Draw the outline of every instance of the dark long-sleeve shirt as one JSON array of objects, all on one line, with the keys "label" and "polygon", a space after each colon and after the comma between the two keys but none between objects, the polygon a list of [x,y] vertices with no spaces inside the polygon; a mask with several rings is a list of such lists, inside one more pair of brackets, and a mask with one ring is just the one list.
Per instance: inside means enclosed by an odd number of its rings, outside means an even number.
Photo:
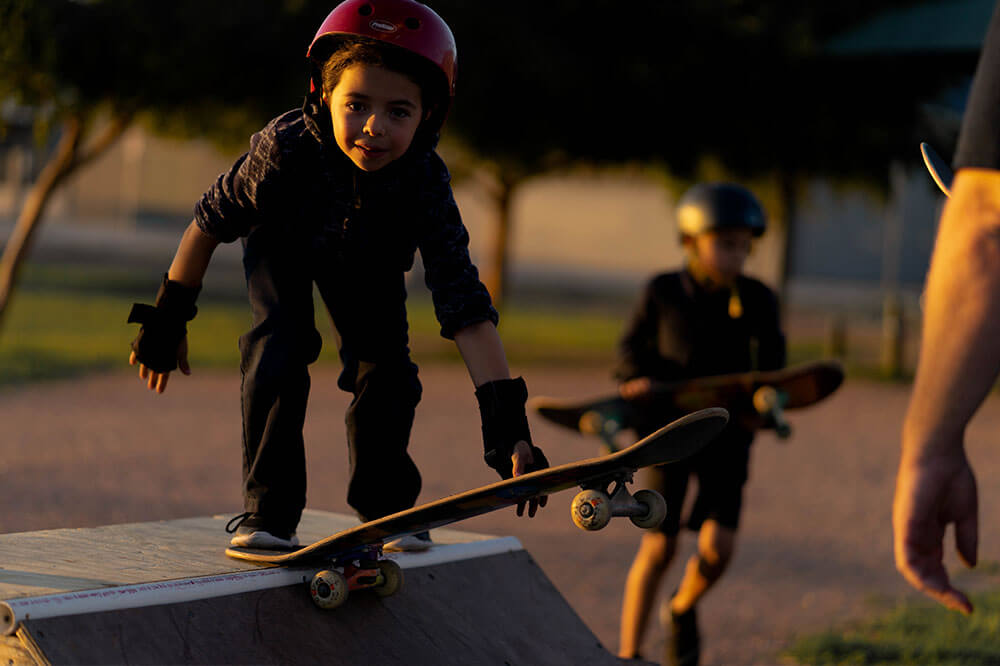
[{"label": "dark long-sleeve shirt", "polygon": [[648,283],[620,345],[619,364],[615,374],[621,381],[645,376],[665,382],[703,376],[782,368],[785,363],[785,339],[780,327],[777,297],[769,288],[755,279],[741,276],[736,283],[743,311],[736,319],[729,314],[730,290],[710,292],[702,289],[689,274],[679,271],[658,275]]},{"label": "dark long-sleeve shirt", "polygon": [[416,250],[420,249],[427,285],[431,292],[442,335],[448,339],[468,325],[488,320],[497,323],[498,315],[470,257],[468,233],[462,221],[450,187],[450,173],[435,151],[415,149],[377,172],[362,172],[339,150],[319,107],[307,103],[303,109],[286,112],[251,137],[250,148],[203,196],[195,208],[195,219],[202,232],[224,243],[246,236],[259,225],[277,225],[289,245],[350,266],[365,267],[357,272],[360,280],[372,270],[404,272],[412,267]]}]

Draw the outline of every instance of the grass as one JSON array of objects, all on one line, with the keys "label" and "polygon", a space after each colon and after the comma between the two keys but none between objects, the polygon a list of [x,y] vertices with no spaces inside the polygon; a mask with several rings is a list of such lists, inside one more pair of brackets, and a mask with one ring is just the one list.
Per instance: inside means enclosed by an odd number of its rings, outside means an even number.
[{"label": "grass", "polygon": [[794,663],[826,666],[839,665],[877,665],[893,666],[934,664],[938,666],[983,666],[1000,664],[1000,589],[972,596],[977,610],[970,616],[965,616],[937,605],[922,602],[901,604],[879,618],[838,630],[833,630],[801,639],[782,655]]},{"label": "grass", "polygon": [[[71,377],[90,372],[125,369],[131,341],[138,328],[125,322],[132,301],[151,301],[158,279],[156,273],[74,266],[28,266],[0,330],[0,386],[38,380]],[[610,365],[622,323],[617,316],[579,312],[511,308],[502,318],[501,330],[512,366],[539,364]],[[199,316],[188,325],[191,342],[190,359],[193,368],[239,367],[238,337],[250,326],[250,310],[238,289],[231,293],[205,291],[199,303]],[[416,362],[462,362],[453,343],[440,337],[429,298],[418,296],[410,299],[411,344]],[[319,363],[339,363],[330,324],[318,315],[318,327],[325,340]]]},{"label": "grass", "polygon": [[[130,344],[138,328],[125,322],[132,301],[150,302],[161,274],[157,269],[32,264],[25,269],[20,286],[0,328],[0,386],[38,380],[71,377],[91,372],[125,369]],[[513,371],[532,366],[600,367],[610,369],[615,361],[615,350],[625,322],[620,308],[613,310],[541,304],[520,306],[516,301],[502,313],[500,331]],[[238,276],[220,279],[216,276],[199,299],[199,316],[189,324],[191,342],[190,359],[193,368],[237,368],[239,363],[238,338],[250,325],[250,314]],[[428,295],[418,287],[408,303],[413,355],[417,363],[461,361],[453,343],[440,337]],[[823,352],[818,341],[796,340],[789,350],[789,363],[819,358]],[[330,325],[320,314],[317,325],[325,340],[319,363],[339,363]],[[852,376],[878,376],[862,367],[847,366]]]}]

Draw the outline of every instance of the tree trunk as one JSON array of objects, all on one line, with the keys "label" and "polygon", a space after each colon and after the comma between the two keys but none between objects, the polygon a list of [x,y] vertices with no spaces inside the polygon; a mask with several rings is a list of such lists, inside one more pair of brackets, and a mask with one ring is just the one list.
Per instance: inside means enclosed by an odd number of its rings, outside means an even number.
[{"label": "tree trunk", "polygon": [[506,294],[509,267],[508,256],[512,221],[510,208],[514,184],[502,176],[497,179],[494,201],[497,219],[493,248],[493,254],[485,284],[492,297],[494,305],[499,312],[502,308]]},{"label": "tree trunk", "polygon": [[788,281],[795,271],[795,237],[798,193],[795,175],[785,170],[781,170],[777,175],[780,204],[782,209],[780,214],[784,236],[784,246],[782,256],[782,263],[779,270],[778,289],[781,303],[784,305],[787,301]]},{"label": "tree trunk", "polygon": [[70,173],[106,150],[124,131],[130,122],[131,114],[123,114],[114,118],[84,155],[80,153],[80,146],[84,133],[84,121],[79,117],[73,116],[64,121],[62,136],[52,157],[43,169],[34,185],[30,188],[12,232],[5,245],[0,261],[0,328],[8,310],[23,262],[29,251],[35,234],[52,194]]}]

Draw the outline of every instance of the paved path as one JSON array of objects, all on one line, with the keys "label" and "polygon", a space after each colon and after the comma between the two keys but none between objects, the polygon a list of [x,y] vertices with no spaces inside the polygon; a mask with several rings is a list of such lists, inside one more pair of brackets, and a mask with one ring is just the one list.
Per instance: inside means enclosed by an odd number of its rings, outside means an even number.
[{"label": "paved path", "polygon": [[[756,442],[739,549],[729,575],[702,605],[706,664],[770,664],[793,636],[877,611],[880,604],[911,596],[892,568],[889,515],[899,430],[908,387],[850,381],[828,402],[794,415],[795,437],[784,444],[765,433]],[[160,397],[146,392],[134,376],[122,373],[0,391],[0,507],[0,532],[157,520],[239,511],[240,443],[238,377],[235,373],[204,373],[172,379],[169,391]],[[569,492],[554,497],[541,515],[528,521],[507,510],[464,522],[461,529],[517,536],[604,645],[615,651],[622,584],[639,535],[628,521],[617,521],[600,533],[582,533],[572,525],[568,515]],[[423,501],[493,481],[493,473],[482,464],[478,416],[468,377],[459,365],[423,368],[424,397],[414,429],[412,451],[424,475]],[[310,478],[309,507],[349,512],[344,499],[347,458],[342,420],[348,397],[335,388],[335,367],[317,368],[306,431]],[[982,516],[997,516],[1000,496],[992,479],[1000,478],[1000,403],[992,397],[968,430],[969,454],[978,469]],[[526,376],[533,395],[590,396],[611,388],[605,372],[535,369]],[[534,435],[554,464],[597,453],[590,441],[533,419]],[[982,522],[981,561],[1000,559],[1000,533],[988,518]],[[645,654],[657,656],[663,639],[662,630],[651,628]],[[670,590],[681,572],[678,561],[665,586]],[[693,545],[689,538],[678,557],[685,558]]]}]

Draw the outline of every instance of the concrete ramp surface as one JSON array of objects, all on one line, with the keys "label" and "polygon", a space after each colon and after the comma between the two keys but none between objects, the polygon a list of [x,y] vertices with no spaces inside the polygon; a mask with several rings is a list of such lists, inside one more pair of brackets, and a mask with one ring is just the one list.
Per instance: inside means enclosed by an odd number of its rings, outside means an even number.
[{"label": "concrete ramp surface", "polygon": [[[354,591],[344,605],[332,611],[320,610],[311,602],[305,582],[184,601],[42,617],[22,616],[16,626],[16,633],[0,641],[0,664],[510,664],[617,664],[621,661],[606,651],[516,539],[492,539],[441,529],[432,533],[439,544],[428,554],[400,554],[393,556],[404,569],[404,588],[393,597],[381,598],[368,591]],[[0,598],[4,598],[4,574],[17,581],[17,598],[26,599],[25,586],[33,580],[23,560],[10,570],[5,563],[5,549],[17,557],[16,537],[67,532],[102,534],[98,528],[0,536]],[[46,553],[39,554],[37,579],[75,581],[77,587],[109,576],[107,571],[87,571],[85,553],[76,552],[76,578],[63,574],[44,574]],[[259,569],[222,557],[215,575]],[[322,524],[345,517],[311,511],[309,524],[322,531]],[[151,561],[148,573],[157,572],[155,549],[146,541],[144,551]],[[114,551],[113,544],[96,544],[95,551],[106,555]],[[216,533],[211,552],[220,553],[224,540]],[[105,596],[114,597],[116,588],[108,585]],[[52,538],[52,542],[66,546],[66,539]],[[490,549],[488,541],[500,543],[503,547]],[[176,542],[169,549],[177,556]],[[311,574],[301,570],[303,581]]]}]

